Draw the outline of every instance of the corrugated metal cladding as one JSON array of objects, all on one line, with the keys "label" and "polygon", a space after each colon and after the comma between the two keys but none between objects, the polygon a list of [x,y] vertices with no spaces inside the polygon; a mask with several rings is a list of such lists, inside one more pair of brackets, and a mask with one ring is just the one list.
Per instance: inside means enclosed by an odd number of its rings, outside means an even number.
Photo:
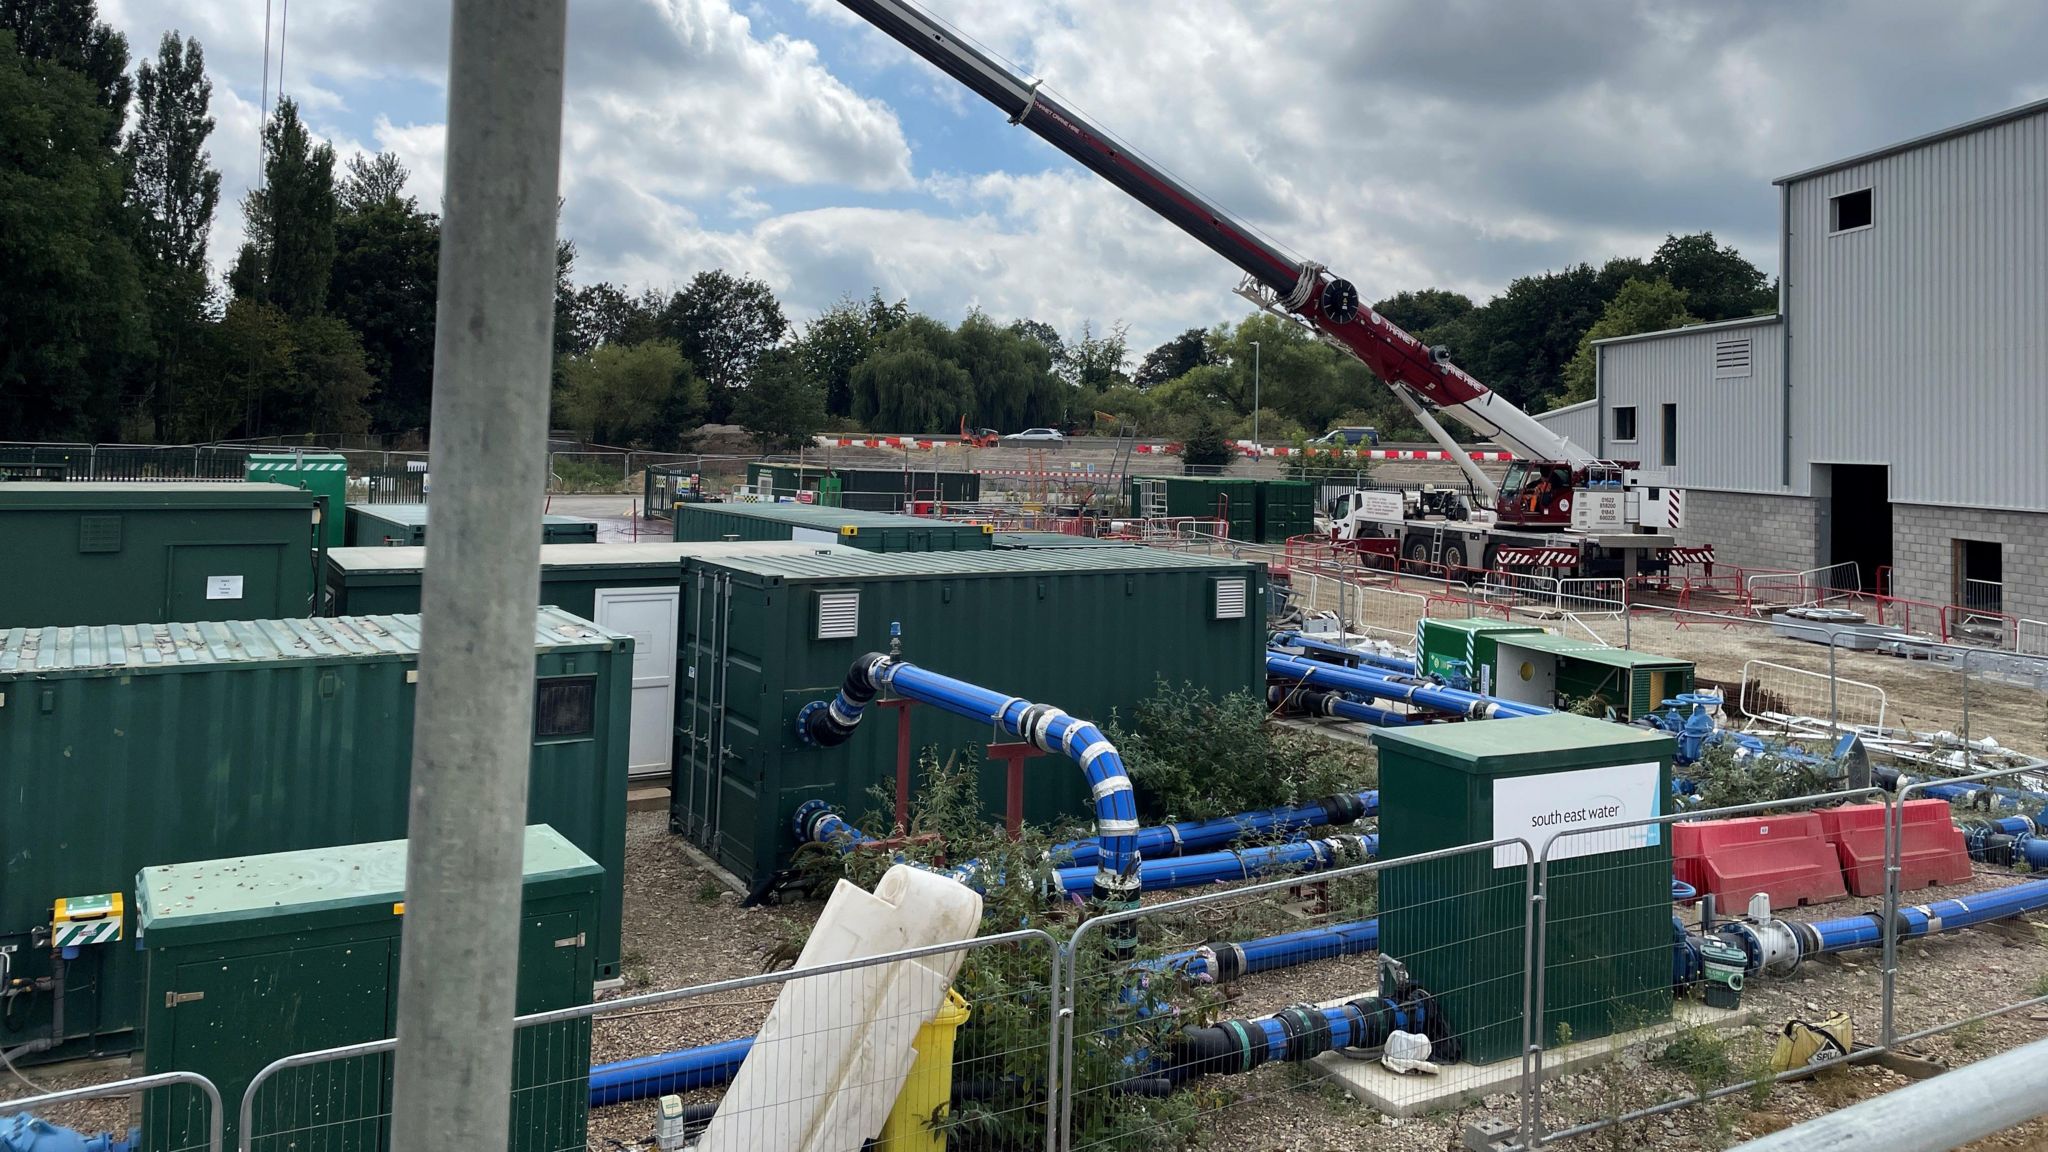
[{"label": "corrugated metal cladding", "polygon": [[[752,884],[767,884],[796,848],[788,819],[805,800],[824,799],[857,819],[882,807],[870,790],[894,779],[897,714],[887,707],[872,708],[848,744],[830,750],[809,746],[794,731],[802,706],[832,696],[858,656],[890,649],[896,624],[903,657],[923,667],[1107,724],[1155,694],[1159,679],[1194,684],[1218,695],[1262,688],[1267,576],[1264,565],[1136,548],[1094,547],[960,552],[739,557],[693,562],[686,586],[682,694],[671,797],[672,825]],[[1088,812],[1088,789],[1078,767],[1048,756],[1027,766],[1025,818],[1037,824]],[[925,707],[906,712],[914,749],[978,756],[994,735],[990,728]],[[1004,769],[983,761],[977,796],[984,815],[999,820],[1005,808]]]},{"label": "corrugated metal cladding", "polygon": [[[1698,333],[1679,332],[1648,340],[1627,340],[1599,345],[1601,396],[1592,407],[1569,412],[1569,419],[1582,426],[1593,423],[1593,439],[1573,440],[1607,459],[1638,460],[1649,477],[1674,486],[1782,493],[1782,327],[1774,316],[1754,324],[1703,326]],[[1666,467],[1663,405],[1677,405],[1676,468]],[[1617,409],[1634,407],[1635,440],[1617,440]]]},{"label": "corrugated metal cladding", "polygon": [[[1788,275],[1796,427],[1794,488],[1804,494],[1810,485],[1806,462],[1888,464],[1891,501],[2048,510],[2048,467],[2042,460],[2043,429],[2048,429],[2048,151],[2048,108],[2021,118],[1789,184],[1791,247]],[[1871,190],[1871,226],[1831,235],[1831,198],[1865,189]]]},{"label": "corrugated metal cladding", "polygon": [[[397,838],[406,834],[419,640],[417,616],[362,617],[8,630],[0,637],[0,858],[0,947],[17,948],[13,975],[30,979],[50,975],[51,949],[31,936],[49,924],[54,899],[130,891],[139,870],[149,866]],[[536,677],[549,706],[536,708],[529,782],[529,822],[549,824],[608,869],[596,945],[600,976],[614,975],[618,964],[633,645],[630,639],[553,608],[535,616]],[[125,942],[90,947],[67,967],[63,1044],[43,1059],[124,1052],[134,1044],[142,972],[131,920]],[[48,994],[11,1003],[9,1044],[46,1035],[53,1025]]]},{"label": "corrugated metal cladding", "polygon": [[1553,432],[1590,452],[1597,452],[1599,426],[1598,401],[1586,401],[1538,414],[1534,418]]}]

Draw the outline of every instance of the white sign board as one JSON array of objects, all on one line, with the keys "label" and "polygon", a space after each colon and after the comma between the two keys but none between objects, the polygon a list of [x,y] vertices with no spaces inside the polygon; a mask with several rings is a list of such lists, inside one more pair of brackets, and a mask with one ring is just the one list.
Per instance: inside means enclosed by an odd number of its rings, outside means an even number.
[{"label": "white sign board", "polygon": [[[1659,762],[1648,762],[1495,780],[1493,800],[1493,839],[1526,839],[1540,857],[1553,837],[1564,837],[1549,851],[1552,861],[1646,847],[1660,843],[1661,826],[1651,825],[1597,831],[1612,825],[1659,816]],[[1520,867],[1524,861],[1519,847],[1495,848],[1494,867]]]},{"label": "white sign board", "polygon": [[1622,531],[1626,526],[1625,503],[1623,491],[1597,491],[1578,489],[1572,493],[1571,526],[1574,531],[1586,532]]},{"label": "white sign board", "polygon": [[1366,519],[1385,522],[1398,522],[1404,518],[1404,501],[1401,493],[1384,491],[1366,491],[1357,493],[1356,507],[1359,515]]},{"label": "white sign board", "polygon": [[244,594],[244,577],[240,575],[223,575],[206,577],[206,600],[241,600]]},{"label": "white sign board", "polygon": [[792,528],[792,540],[796,542],[804,542],[826,544],[836,544],[840,538],[835,533],[818,529],[797,526]]}]

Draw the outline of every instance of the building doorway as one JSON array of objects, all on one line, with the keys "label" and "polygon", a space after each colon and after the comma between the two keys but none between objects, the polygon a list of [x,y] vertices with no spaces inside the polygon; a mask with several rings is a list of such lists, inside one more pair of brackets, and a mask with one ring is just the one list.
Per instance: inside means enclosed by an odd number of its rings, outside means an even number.
[{"label": "building doorway", "polygon": [[1829,508],[1828,559],[1831,564],[1855,562],[1860,590],[1889,595],[1895,593],[1889,585],[1893,555],[1892,515],[1888,491],[1888,465],[1836,464],[1820,466],[1827,475]]}]

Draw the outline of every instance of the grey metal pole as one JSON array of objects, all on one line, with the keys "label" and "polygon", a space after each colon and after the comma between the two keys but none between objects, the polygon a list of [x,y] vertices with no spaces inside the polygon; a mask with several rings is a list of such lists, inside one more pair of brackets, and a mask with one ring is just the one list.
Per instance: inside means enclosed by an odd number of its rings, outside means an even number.
[{"label": "grey metal pole", "polygon": [[433,1152],[452,1147],[501,1148],[507,1141],[513,1056],[517,943],[535,666],[535,618],[552,343],[566,0],[456,0],[453,6],[446,161],[430,455],[439,476],[423,595],[423,633],[412,767],[406,917],[400,975],[392,1143],[397,1152]]},{"label": "grey metal pole", "polygon": [[1945,1152],[2048,1113],[2048,1040],[2042,1040],[1879,1096],[1738,1146],[1733,1152],[1846,1152],[1881,1149],[1885,1152]]},{"label": "grey metal pole", "polygon": [[1259,431],[1259,389],[1261,349],[1259,341],[1252,341],[1251,345],[1254,352],[1254,385],[1253,440],[1256,449],[1260,446]]}]

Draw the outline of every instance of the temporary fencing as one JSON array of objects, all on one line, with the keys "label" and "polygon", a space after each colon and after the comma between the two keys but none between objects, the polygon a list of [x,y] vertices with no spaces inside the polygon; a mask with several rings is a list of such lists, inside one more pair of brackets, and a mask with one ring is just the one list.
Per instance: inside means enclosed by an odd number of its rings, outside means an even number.
[{"label": "temporary fencing", "polygon": [[211,1081],[196,1073],[177,1071],[122,1079],[102,1084],[0,1100],[0,1118],[23,1112],[60,1125],[68,1122],[67,1109],[99,1100],[127,1100],[131,1114],[140,1104],[143,1140],[140,1146],[158,1152],[222,1152],[224,1113],[221,1093]]},{"label": "temporary fencing", "polygon": [[1876,685],[1760,660],[1751,660],[1744,663],[1738,696],[1738,708],[1752,723],[1776,729],[1804,731],[1815,728],[1815,720],[1825,720],[1828,728],[1863,727],[1881,729],[1885,726],[1888,697],[1884,690]]},{"label": "temporary fencing", "polygon": [[[935,1129],[986,1145],[1051,1147],[1054,1116],[1046,1086],[1054,1083],[1061,954],[1050,935],[1031,929],[519,1016],[511,1101],[512,1148],[517,1152],[573,1152],[600,1141],[586,1129],[586,1100],[592,1123],[647,1134],[654,1127],[653,1097],[681,1095],[693,1129],[710,1129],[701,1148],[792,1146],[801,1126],[828,1113],[856,1116],[887,1113],[903,1071],[875,1060],[836,1062],[834,1056],[885,1042],[891,1052],[913,1042],[936,1050],[942,1038],[951,1059],[905,1081],[915,1112],[891,1120],[903,1136]],[[310,1147],[378,1147],[389,1120],[391,1062],[397,1041],[381,1039],[278,1058],[257,1072],[244,1091],[231,1137],[240,1152],[279,1152]],[[778,996],[782,1006],[761,1036],[710,1035],[691,1015],[703,1011],[728,1021],[735,1006],[759,1027]],[[613,1033],[610,1022],[659,1016],[674,1026]],[[760,1070],[743,1099],[727,1092],[743,1061]],[[675,1050],[647,1052],[650,1034]],[[947,990],[941,962],[959,966]],[[612,1109],[628,1110],[626,1120],[610,1118]],[[943,1003],[935,1017],[927,1003]]]}]

